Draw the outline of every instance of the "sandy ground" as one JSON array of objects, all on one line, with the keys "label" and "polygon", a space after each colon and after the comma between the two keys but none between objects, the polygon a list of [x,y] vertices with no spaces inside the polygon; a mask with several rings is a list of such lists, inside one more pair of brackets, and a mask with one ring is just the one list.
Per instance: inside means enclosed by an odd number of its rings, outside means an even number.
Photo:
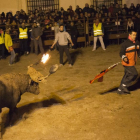
[{"label": "sandy ground", "polygon": [[[22,97],[20,103],[18,104],[19,114],[16,119],[16,123],[11,127],[5,127],[3,134],[3,140],[140,140],[140,83],[137,84],[136,88],[132,88],[131,95],[118,95],[115,90],[119,85],[124,72],[124,70],[121,64],[108,73],[104,77],[104,82],[89,84],[89,81],[94,78],[97,74],[111,65],[120,61],[119,52],[120,46],[115,45],[113,46],[109,46],[105,52],[100,48],[93,52],[91,47],[83,48],[76,50],[71,50],[71,54],[75,65],[71,68],[69,68],[67,63],[56,72],[49,77],[46,83],[41,83],[40,86],[41,92],[38,96],[30,93],[25,93]],[[12,72],[23,73],[27,73],[27,66],[38,61],[41,55],[37,56],[33,53],[28,56],[22,56],[19,62],[10,67],[8,63],[9,56],[6,60],[0,60],[0,74]],[[57,51],[48,52],[51,56],[50,60],[45,65],[41,64],[33,67],[44,75],[47,75],[51,66],[59,63],[59,55]],[[3,109],[2,113],[4,125],[6,125],[6,120],[8,109]],[[140,60],[139,60],[136,67],[139,73],[140,71]]]}]

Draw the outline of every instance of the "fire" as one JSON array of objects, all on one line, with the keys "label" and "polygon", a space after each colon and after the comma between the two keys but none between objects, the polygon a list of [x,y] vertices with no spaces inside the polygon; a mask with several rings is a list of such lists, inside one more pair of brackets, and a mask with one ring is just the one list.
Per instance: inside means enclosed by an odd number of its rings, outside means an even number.
[{"label": "fire", "polygon": [[49,58],[50,58],[49,54],[44,54],[41,60],[41,62],[46,63]]}]

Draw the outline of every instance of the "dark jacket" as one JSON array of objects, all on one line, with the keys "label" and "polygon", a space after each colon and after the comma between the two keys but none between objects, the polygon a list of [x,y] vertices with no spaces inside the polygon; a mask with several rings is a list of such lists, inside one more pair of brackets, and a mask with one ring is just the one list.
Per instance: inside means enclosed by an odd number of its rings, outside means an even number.
[{"label": "dark jacket", "polygon": [[35,28],[32,28],[31,36],[34,38],[38,38],[37,37],[42,35],[43,33],[41,28],[39,27]]},{"label": "dark jacket", "polygon": [[69,27],[70,31],[69,32],[71,36],[77,37],[78,33],[78,31],[76,27],[75,26],[71,26]]},{"label": "dark jacket", "polygon": [[[137,40],[134,44],[131,40],[127,39],[123,44],[122,42],[120,53],[120,57],[122,58],[122,65],[127,66],[133,66],[136,64],[137,58],[137,54],[140,58],[140,42],[138,41]],[[123,60],[126,56],[128,59],[128,63],[125,63]]]}]

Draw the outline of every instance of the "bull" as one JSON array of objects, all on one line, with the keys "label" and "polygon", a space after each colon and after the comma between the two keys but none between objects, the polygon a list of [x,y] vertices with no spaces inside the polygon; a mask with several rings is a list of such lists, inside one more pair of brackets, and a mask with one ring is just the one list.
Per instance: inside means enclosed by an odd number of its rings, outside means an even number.
[{"label": "bull", "polygon": [[[9,108],[9,117],[11,121],[12,115],[16,110],[17,109],[16,107],[21,98],[21,95],[25,93],[25,92],[29,92],[37,95],[38,93],[39,95],[39,83],[32,80],[29,74],[19,74],[13,73],[9,74],[5,74],[0,76],[0,114],[1,112],[3,107],[5,107]],[[1,126],[2,120],[0,116],[0,140],[2,137],[1,131]]]},{"label": "bull", "polygon": [[[39,82],[45,82],[46,79],[58,69],[58,65],[56,64],[51,67],[48,75],[44,77],[41,73],[35,70],[32,66],[33,65],[29,66],[28,65],[28,69],[27,74],[18,74],[14,73],[1,75],[0,78],[0,114],[1,112],[3,107],[5,107],[9,108],[9,117],[11,121],[14,111],[15,113],[17,109],[16,107],[21,98],[21,95],[25,93],[25,92],[29,92],[37,95],[38,93],[39,95]],[[0,116],[0,139],[2,138],[1,131],[1,126],[2,120]]]}]

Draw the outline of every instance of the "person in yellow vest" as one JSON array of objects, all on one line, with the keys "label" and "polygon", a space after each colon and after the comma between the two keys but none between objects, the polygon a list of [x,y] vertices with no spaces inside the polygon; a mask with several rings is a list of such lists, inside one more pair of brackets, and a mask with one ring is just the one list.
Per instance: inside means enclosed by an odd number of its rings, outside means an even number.
[{"label": "person in yellow vest", "polygon": [[5,51],[4,38],[4,32],[1,28],[0,30],[0,59],[4,59],[5,57]]},{"label": "person in yellow vest", "polygon": [[14,50],[12,46],[13,46],[12,38],[11,37],[9,33],[11,31],[8,29],[6,29],[5,38],[5,43],[6,49],[7,49],[10,54],[11,52],[10,60],[9,61],[9,65],[12,65],[14,63],[15,57],[16,55]]},{"label": "person in yellow vest", "polygon": [[21,55],[23,53],[27,55],[29,54],[28,41],[28,28],[24,26],[26,25],[25,24],[24,21],[19,29],[19,37],[20,43]]},{"label": "person in yellow vest", "polygon": [[99,38],[99,40],[101,44],[102,49],[105,50],[106,50],[105,47],[103,40],[104,31],[102,23],[99,22],[99,19],[96,19],[96,21],[93,25],[93,29],[94,41],[94,45],[92,51],[95,51],[96,49],[97,38],[98,40]]}]

